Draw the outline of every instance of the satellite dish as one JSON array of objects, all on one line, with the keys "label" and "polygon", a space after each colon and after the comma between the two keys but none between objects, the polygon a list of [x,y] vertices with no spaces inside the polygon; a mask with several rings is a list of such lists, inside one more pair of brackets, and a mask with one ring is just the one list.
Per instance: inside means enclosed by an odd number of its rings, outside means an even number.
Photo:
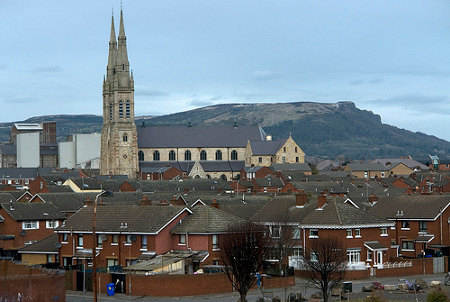
[{"label": "satellite dish", "polygon": [[103,234],[100,236],[101,241],[106,241],[108,239],[107,235]]},{"label": "satellite dish", "polygon": [[24,230],[23,229],[20,233],[20,235],[25,236],[26,235],[26,231]]},{"label": "satellite dish", "polygon": [[137,240],[137,237],[135,235],[131,235],[130,238],[131,241],[133,242]]},{"label": "satellite dish", "polygon": [[55,247],[59,249],[59,248],[63,247],[62,246],[61,242],[56,242],[55,245]]}]

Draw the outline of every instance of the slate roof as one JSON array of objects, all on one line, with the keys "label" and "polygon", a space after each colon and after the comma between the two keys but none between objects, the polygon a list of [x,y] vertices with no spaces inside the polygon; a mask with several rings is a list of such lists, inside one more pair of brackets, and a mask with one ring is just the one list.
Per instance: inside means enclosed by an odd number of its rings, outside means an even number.
[{"label": "slate roof", "polygon": [[279,196],[275,197],[264,207],[256,214],[251,218],[254,221],[269,223],[294,223],[301,226],[309,228],[324,228],[373,227],[393,226],[394,224],[383,217],[360,210],[351,205],[342,202],[346,199],[340,198],[327,198],[327,204],[320,210],[318,210],[317,198],[309,198],[307,204],[302,208],[296,206],[295,194],[290,196]]},{"label": "slate roof", "polygon": [[[368,211],[380,215],[389,219],[414,219],[433,220],[437,218],[441,210],[445,210],[450,204],[450,195],[423,195],[416,194],[412,195],[404,195],[392,196],[380,198],[376,204]],[[402,216],[397,214],[402,212]]]},{"label": "slate roof", "polygon": [[56,247],[56,243],[58,243],[58,234],[54,234],[50,236],[36,242],[30,245],[25,246],[18,249],[19,254],[26,253],[31,253],[31,254],[35,253],[56,254],[58,254],[59,250],[60,249]]},{"label": "slate roof", "polygon": [[175,234],[194,233],[200,234],[213,233],[221,233],[225,232],[230,225],[235,224],[241,223],[245,222],[245,220],[232,214],[216,208],[209,206],[196,206],[193,210],[193,214],[188,216],[182,220],[182,222],[173,228],[171,232]]},{"label": "slate roof", "polygon": [[286,143],[287,139],[282,139],[275,141],[263,141],[259,140],[257,141],[251,140],[249,139],[252,152],[252,155],[256,156],[261,155],[273,155]]},{"label": "slate roof", "polygon": [[258,126],[240,126],[236,127],[230,126],[196,125],[191,127],[185,126],[153,126],[137,127],[139,148],[195,148],[236,147],[245,148],[248,140],[257,140],[261,141],[265,139],[266,135],[263,129]]},{"label": "slate roof", "polygon": [[7,178],[22,179],[26,179],[26,178],[30,179],[34,179],[38,174],[38,169],[36,168],[0,168],[0,178]]},{"label": "slate roof", "polygon": [[273,163],[272,166],[275,170],[280,171],[302,171],[309,172],[312,170],[311,169],[308,163]]},{"label": "slate roof", "polygon": [[392,169],[393,166],[387,167],[384,165],[380,163],[350,163],[348,164],[347,165],[349,170],[354,171],[387,171],[391,169]]},{"label": "slate roof", "polygon": [[31,203],[27,202],[12,202],[12,209],[10,202],[0,204],[0,205],[13,219],[17,221],[34,220],[61,220],[67,217],[53,204],[49,202],[44,203],[42,202],[35,202]]},{"label": "slate roof", "polygon": [[46,187],[50,192],[55,193],[73,193],[73,191],[70,186],[64,185],[47,185]]},{"label": "slate roof", "polygon": [[7,145],[0,145],[0,149],[2,154],[5,155],[16,155],[17,151],[17,149],[15,145],[9,144]]},{"label": "slate roof", "polygon": [[[161,206],[145,205],[147,206],[124,205],[108,205],[106,206],[98,206],[96,214],[96,232],[107,232],[138,233],[156,234],[173,219],[185,211],[191,211],[183,206],[170,206],[172,205]],[[66,232],[70,231],[79,232],[92,232],[93,206],[83,207],[83,208],[66,220],[65,224],[56,229],[57,232]]]},{"label": "slate roof", "polygon": [[71,178],[71,181],[75,184],[82,190],[98,190],[102,189],[101,183],[97,180],[92,178],[86,178],[82,177],[84,178]]},{"label": "slate roof", "polygon": [[181,179],[183,180],[163,181],[134,181],[132,180],[128,181],[131,185],[137,189],[139,189],[143,192],[179,192],[183,193],[183,192],[186,187],[190,191],[196,191],[200,190],[213,191],[216,193],[219,188],[230,188],[226,182],[219,179]]},{"label": "slate roof", "polygon": [[[17,198],[14,195],[10,194],[12,192],[10,191],[6,192],[0,192],[0,203],[6,203],[11,201],[16,201]],[[22,193],[20,194],[23,194],[23,190]],[[13,191],[16,192],[18,191]]]},{"label": "slate roof", "polygon": [[245,162],[243,161],[201,161],[199,162],[205,172],[216,172],[214,171],[221,172],[232,171],[239,172],[245,166]]},{"label": "slate roof", "polygon": [[323,160],[323,161],[317,164],[316,169],[319,171],[321,171],[328,168],[329,167],[331,167],[336,168],[340,166],[336,163],[330,160]]},{"label": "slate roof", "polygon": [[391,163],[392,167],[400,163],[402,163],[406,166],[414,170],[417,166],[420,170],[424,170],[429,171],[429,167],[413,159],[407,158],[387,158],[385,159],[376,159],[371,161],[371,163],[380,163],[386,166],[387,166],[388,163]]},{"label": "slate roof", "polygon": [[62,192],[63,193],[41,193],[37,194],[45,203],[49,202],[56,206],[62,213],[73,213],[79,210],[83,205],[83,194]]},{"label": "slate roof", "polygon": [[257,178],[254,180],[258,186],[263,187],[284,187],[285,185],[282,179],[277,177],[273,177],[271,176],[269,177],[261,178]]}]

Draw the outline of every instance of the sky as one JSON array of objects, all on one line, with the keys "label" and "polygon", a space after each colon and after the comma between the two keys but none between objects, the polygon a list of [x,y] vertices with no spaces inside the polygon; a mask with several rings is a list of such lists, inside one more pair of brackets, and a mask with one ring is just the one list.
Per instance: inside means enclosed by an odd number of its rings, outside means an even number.
[{"label": "sky", "polygon": [[188,0],[141,1],[73,0],[0,0],[0,122],[21,121],[34,116],[61,114],[102,114],[102,83],[106,68],[112,14],[115,19],[117,36],[121,5],[123,11],[129,59],[135,82],[135,116],[169,114],[222,103],[278,103],[306,101],[328,103],[351,100],[357,107],[380,115],[383,123],[416,132],[423,132],[450,141],[450,17],[450,0],[405,1],[380,0],[374,1],[245,0]]}]

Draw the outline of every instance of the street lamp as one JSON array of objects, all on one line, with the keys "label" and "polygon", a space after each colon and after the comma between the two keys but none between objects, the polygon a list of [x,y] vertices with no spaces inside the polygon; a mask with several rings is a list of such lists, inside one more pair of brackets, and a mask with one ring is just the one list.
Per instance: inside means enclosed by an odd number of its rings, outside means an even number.
[{"label": "street lamp", "polygon": [[97,287],[96,268],[96,247],[97,243],[95,230],[96,224],[96,218],[97,202],[99,197],[102,196],[111,196],[114,194],[110,191],[107,191],[103,190],[98,194],[96,195],[93,206],[93,223],[92,232],[93,244],[92,248],[93,266],[93,288],[94,302],[97,302]]}]

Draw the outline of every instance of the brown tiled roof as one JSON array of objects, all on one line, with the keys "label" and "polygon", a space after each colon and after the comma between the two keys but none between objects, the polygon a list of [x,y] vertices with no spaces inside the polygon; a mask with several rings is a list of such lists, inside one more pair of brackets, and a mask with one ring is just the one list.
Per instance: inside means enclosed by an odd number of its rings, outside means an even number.
[{"label": "brown tiled roof", "polygon": [[[151,234],[157,233],[173,219],[185,211],[191,211],[183,206],[176,206],[166,205],[162,206],[156,205],[137,206],[133,205],[102,205],[97,207],[96,220],[96,232],[146,233]],[[89,206],[83,208],[68,219],[63,226],[57,228],[57,231],[91,232],[93,224],[93,207]]]},{"label": "brown tiled roof", "polygon": [[178,234],[183,233],[221,233],[226,231],[230,224],[236,224],[240,223],[245,222],[245,220],[234,215],[219,209],[209,206],[196,206],[193,210],[194,213],[185,218],[182,222],[172,229],[172,233]]},{"label": "brown tiled roof", "polygon": [[445,210],[450,204],[450,195],[425,195],[416,194],[412,195],[403,195],[384,197],[380,198],[373,208],[368,211],[390,219],[420,219],[433,220],[437,218],[441,210]]}]

